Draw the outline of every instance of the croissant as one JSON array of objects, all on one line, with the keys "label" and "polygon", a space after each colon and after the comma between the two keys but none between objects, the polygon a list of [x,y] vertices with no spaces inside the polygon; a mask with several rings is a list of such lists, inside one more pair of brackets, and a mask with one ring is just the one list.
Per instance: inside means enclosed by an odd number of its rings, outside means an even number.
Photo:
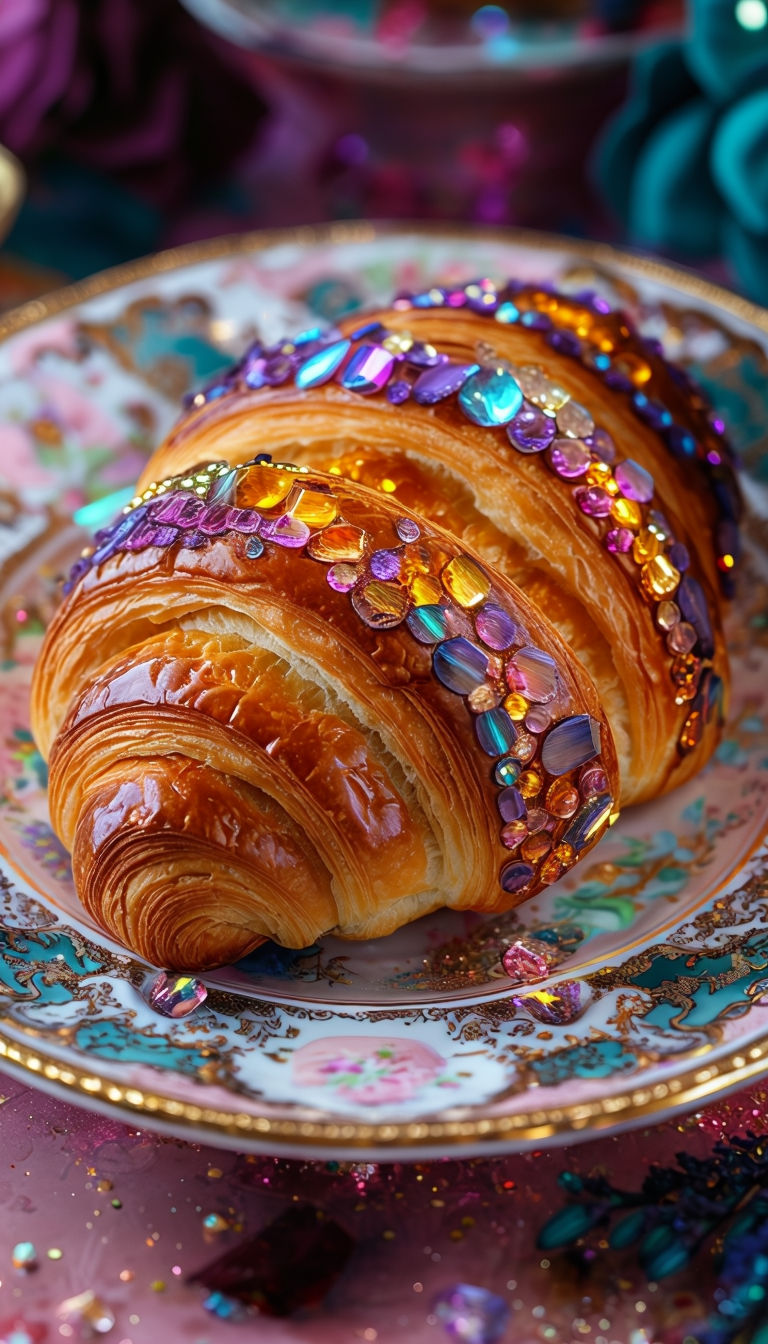
[{"label": "croissant", "polygon": [[399,297],[390,309],[265,349],[256,343],[230,373],[188,400],[187,412],[152,459],[131,504],[78,560],[41,652],[32,689],[32,729],[49,764],[52,824],[72,852],[76,886],[85,908],[113,937],[156,964],[196,970],[238,959],[266,937],[300,948],[330,930],[347,939],[382,935],[440,906],[501,912],[557,880],[592,847],[623,806],[671,789],[701,767],[716,746],[729,680],[721,615],[738,553],[739,496],[727,441],[696,386],[598,298],[560,296],[540,287],[479,283]]}]

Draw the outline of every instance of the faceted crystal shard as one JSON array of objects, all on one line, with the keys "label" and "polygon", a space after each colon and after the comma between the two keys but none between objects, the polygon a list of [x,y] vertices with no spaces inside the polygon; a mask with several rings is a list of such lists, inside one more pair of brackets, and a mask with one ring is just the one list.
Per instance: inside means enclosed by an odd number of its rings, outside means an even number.
[{"label": "faceted crystal shard", "polygon": [[546,415],[542,409],[532,404],[525,402],[507,426],[507,435],[512,445],[520,452],[526,454],[538,453],[547,448],[555,435],[555,423],[553,418]]},{"label": "faceted crystal shard", "polygon": [[503,708],[498,707],[479,714],[475,720],[475,729],[479,744],[484,752],[491,756],[498,756],[512,749],[517,735],[514,724],[509,715]]},{"label": "faceted crystal shard", "polygon": [[470,376],[477,372],[480,367],[476,364],[459,364],[448,362],[426,370],[417,379],[412,390],[412,395],[415,401],[423,405],[435,404],[459,390]]},{"label": "faceted crystal shard", "polygon": [[445,641],[436,648],[433,655],[433,664],[435,673],[440,681],[450,690],[457,694],[466,695],[484,682],[488,667],[488,656],[478,647],[462,636],[459,636]]},{"label": "faceted crystal shard", "polygon": [[366,535],[365,530],[345,522],[337,522],[311,537],[307,545],[307,553],[314,559],[327,563],[347,562],[354,563],[361,559],[365,551]]},{"label": "faceted crystal shard", "polygon": [[355,591],[352,598],[352,604],[356,612],[367,625],[379,629],[393,628],[401,623],[408,611],[410,601],[406,590],[397,584],[374,579]]},{"label": "faceted crystal shard", "polygon": [[229,509],[227,520],[227,528],[248,535],[257,533],[261,526],[262,518],[256,510],[249,508],[243,509],[234,507]]},{"label": "faceted crystal shard", "polygon": [[580,980],[565,980],[546,990],[537,990],[513,997],[513,1002],[526,1011],[538,1021],[550,1025],[560,1026],[568,1024],[580,1018],[592,1001],[592,993],[587,983]]},{"label": "faceted crystal shard", "polygon": [[163,1016],[177,1018],[188,1016],[204,1003],[207,997],[207,990],[204,984],[195,977],[177,973],[161,971],[156,976],[149,990],[148,999],[150,1006]]},{"label": "faceted crystal shard", "polygon": [[541,756],[542,763],[546,771],[554,776],[561,776],[577,766],[584,764],[600,753],[600,724],[589,715],[579,715],[562,720],[551,729],[544,740]]},{"label": "faceted crystal shard", "polygon": [[228,527],[228,516],[230,512],[230,507],[226,502],[206,506],[198,521],[198,525],[201,531],[210,536],[218,535],[226,531]]},{"label": "faceted crystal shard", "polygon": [[613,806],[613,800],[609,794],[601,794],[589,800],[575,815],[561,837],[563,843],[570,845],[577,854],[601,832],[608,824]]},{"label": "faceted crystal shard", "polygon": [[295,377],[296,385],[302,389],[306,389],[318,386],[330,380],[341,364],[350,348],[350,340],[340,340],[319,350],[303,363],[298,370]]},{"label": "faceted crystal shard", "polygon": [[223,502],[231,504],[234,502],[234,495],[238,474],[237,469],[231,469],[219,474],[214,480],[206,497],[206,503],[210,505]]},{"label": "faceted crystal shard", "polygon": [[[517,982],[529,983],[546,978],[554,963],[554,958],[547,944],[531,938],[525,941],[519,939],[506,949],[502,957],[502,966],[511,979]],[[528,864],[516,863],[507,867],[527,868],[529,875],[533,876],[533,870]]]},{"label": "faceted crystal shard", "polygon": [[459,394],[459,403],[464,413],[473,423],[486,427],[506,425],[513,418],[522,405],[523,393],[513,374],[502,368],[482,368],[465,382]]},{"label": "faceted crystal shard", "polygon": [[481,1287],[460,1283],[439,1294],[433,1301],[433,1313],[439,1319],[448,1335],[462,1344],[497,1344],[504,1334],[510,1313],[509,1305],[500,1297]]},{"label": "faceted crystal shard", "polygon": [[503,651],[510,647],[518,634],[517,626],[510,615],[501,607],[493,603],[488,603],[475,613],[475,628],[478,636],[486,646],[496,651]]},{"label": "faceted crystal shard", "polygon": [[628,499],[642,503],[648,503],[652,499],[654,491],[654,484],[653,477],[639,464],[630,458],[619,463],[615,468],[615,479],[623,495]]},{"label": "faceted crystal shard", "polygon": [[407,625],[414,637],[424,644],[436,643],[443,639],[448,631],[448,626],[445,608],[436,604],[426,604],[414,608],[407,617]]},{"label": "faceted crystal shard", "polygon": [[480,605],[487,597],[491,588],[490,578],[480,566],[465,556],[459,556],[447,563],[441,574],[441,579],[446,592],[463,608],[470,609]]},{"label": "faceted crystal shard", "polygon": [[341,376],[342,386],[359,394],[368,395],[378,392],[385,386],[395,366],[394,356],[380,346],[364,344],[354,352]]},{"label": "faceted crystal shard", "polygon": [[511,689],[519,691],[530,700],[540,703],[546,703],[552,700],[557,693],[557,674],[555,660],[544,651],[532,646],[525,646],[515,653],[507,666],[507,680]]}]

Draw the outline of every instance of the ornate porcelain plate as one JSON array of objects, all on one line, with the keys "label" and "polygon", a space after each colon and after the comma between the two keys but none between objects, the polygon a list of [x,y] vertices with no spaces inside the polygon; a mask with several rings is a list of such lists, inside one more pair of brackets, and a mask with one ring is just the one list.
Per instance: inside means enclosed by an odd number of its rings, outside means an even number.
[{"label": "ornate porcelain plate", "polygon": [[[5,1066],[73,1099],[183,1135],[211,1138],[245,1149],[361,1157],[439,1155],[458,1143],[475,1152],[562,1140],[699,1101],[754,1076],[768,1060],[768,922],[765,835],[768,828],[768,566],[760,548],[762,479],[768,481],[768,457],[762,455],[768,367],[768,314],[680,272],[601,248],[518,234],[419,231],[377,233],[367,225],[222,241],[166,254],[89,281],[0,319],[0,458],[8,476],[0,494],[0,887],[0,1056]],[[42,629],[55,604],[57,579],[84,542],[78,524],[93,531],[117,510],[148,452],[175,417],[183,390],[209,377],[258,332],[273,338],[387,297],[396,289],[478,276],[556,277],[564,287],[591,285],[629,306],[643,327],[693,368],[727,421],[749,471],[751,549],[731,627],[735,690],[723,742],[709,768],[682,791],[624,815],[585,866],[514,913],[494,919],[454,914],[432,916],[386,939],[358,945],[329,940],[296,954],[268,945],[236,966],[206,977],[207,1000],[187,1017],[165,1018],[147,999],[156,971],[111,944],[77,909],[68,860],[48,825],[45,769],[28,733],[27,688]],[[546,945],[554,967],[544,982],[514,984],[501,968],[500,954],[518,938]]]}]

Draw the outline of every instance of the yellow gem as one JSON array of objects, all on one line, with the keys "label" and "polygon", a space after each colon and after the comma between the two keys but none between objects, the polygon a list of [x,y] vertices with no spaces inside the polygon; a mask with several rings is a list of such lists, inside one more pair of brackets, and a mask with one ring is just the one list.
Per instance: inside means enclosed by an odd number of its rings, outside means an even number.
[{"label": "yellow gem", "polygon": [[439,603],[443,593],[440,583],[437,577],[416,573],[410,583],[410,592],[416,606],[435,604]]},{"label": "yellow gem", "polygon": [[680,573],[665,555],[660,554],[643,565],[641,573],[643,586],[647,592],[656,598],[668,597],[676,591],[681,579]]},{"label": "yellow gem", "polygon": [[553,854],[564,866],[570,865],[573,861],[575,857],[575,851],[573,847],[566,842],[561,842],[554,847]]},{"label": "yellow gem", "polygon": [[616,358],[614,362],[614,368],[627,377],[639,388],[651,378],[652,372],[650,365],[642,357],[631,351],[627,351]]},{"label": "yellow gem", "polygon": [[313,536],[307,544],[307,552],[312,558],[326,563],[355,562],[361,559],[364,553],[366,541],[366,534],[364,530],[348,523],[340,522]]},{"label": "yellow gem", "polygon": [[380,489],[386,493],[394,493],[397,487],[395,482],[389,478],[384,478],[380,483]]},{"label": "yellow gem", "polygon": [[520,776],[517,783],[517,787],[525,799],[534,798],[540,791],[542,786],[542,777],[536,770],[526,770]]},{"label": "yellow gem", "polygon": [[611,513],[613,517],[620,526],[634,529],[639,528],[642,522],[642,512],[639,504],[635,501],[621,497],[612,499],[611,508]]},{"label": "yellow gem", "polygon": [[464,556],[459,556],[449,562],[442,571],[442,582],[446,591],[463,608],[472,609],[486,600],[491,586],[489,577],[475,562]]},{"label": "yellow gem", "polygon": [[633,557],[638,564],[643,564],[655,558],[661,551],[661,542],[656,534],[648,529],[641,529],[633,544]]},{"label": "yellow gem", "polygon": [[311,527],[325,527],[336,519],[338,512],[338,504],[334,495],[295,484],[286,500],[285,510]]},{"label": "yellow gem", "polygon": [[244,506],[266,510],[274,508],[282,503],[288,495],[294,483],[289,473],[282,471],[269,471],[250,472],[242,488],[238,503]]},{"label": "yellow gem", "polygon": [[529,707],[527,700],[520,693],[511,693],[504,700],[504,707],[512,720],[517,721],[522,720],[525,716]]},{"label": "yellow gem", "polygon": [[411,332],[405,331],[391,333],[382,343],[383,347],[391,354],[405,353],[411,349],[414,343],[414,338]]},{"label": "yellow gem", "polygon": [[554,383],[549,383],[546,391],[541,398],[540,403],[541,407],[546,411],[550,411],[555,412],[565,405],[570,399],[570,394],[560,386]]},{"label": "yellow gem", "polygon": [[592,462],[587,470],[585,478],[587,483],[592,486],[598,486],[606,490],[609,494],[614,495],[618,493],[618,487],[613,477],[611,464],[598,460]]}]

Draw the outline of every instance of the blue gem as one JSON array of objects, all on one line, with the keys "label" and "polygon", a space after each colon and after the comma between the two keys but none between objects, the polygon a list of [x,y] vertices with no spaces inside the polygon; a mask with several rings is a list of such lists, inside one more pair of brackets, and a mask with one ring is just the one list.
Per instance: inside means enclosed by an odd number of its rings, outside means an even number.
[{"label": "blue gem", "polygon": [[337,370],[350,348],[351,342],[347,340],[340,340],[318,351],[303,363],[295,375],[295,382],[298,388],[305,389],[318,386],[329,380]]},{"label": "blue gem", "polygon": [[608,821],[613,807],[613,798],[608,794],[602,794],[588,801],[573,817],[561,838],[561,842],[570,845],[578,852],[590,842]]},{"label": "blue gem", "polygon": [[448,629],[446,609],[436,604],[427,604],[413,609],[406,618],[406,623],[416,639],[423,643],[436,643],[443,639]]},{"label": "blue gem", "polygon": [[355,341],[372,337],[378,340],[385,336],[386,332],[381,322],[377,321],[371,321],[354,330],[351,334],[351,340]]},{"label": "blue gem", "polygon": [[714,639],[705,594],[699,582],[687,573],[681,581],[675,597],[685,620],[691,624],[697,632],[702,656],[710,659],[714,653]]},{"label": "blue gem", "polygon": [[600,750],[600,724],[588,715],[579,715],[559,721],[549,732],[543,743],[541,754],[542,763],[546,771],[553,776],[561,776],[574,768],[584,764],[598,755]]},{"label": "blue gem", "polygon": [[459,403],[464,413],[472,422],[485,427],[504,425],[513,419],[523,403],[523,393],[513,375],[504,369],[482,368],[464,383],[459,394]]},{"label": "blue gem", "polygon": [[488,657],[482,650],[461,635],[441,643],[434,651],[433,660],[434,671],[439,680],[450,690],[457,694],[466,695],[484,682],[488,665]]},{"label": "blue gem", "polygon": [[[499,876],[499,881],[503,890],[509,893],[517,891],[528,884],[534,874],[534,870],[530,864],[520,861],[513,861],[506,864],[501,870]],[[498,1339],[499,1335],[489,1334],[483,1335],[461,1335],[461,1339],[493,1340]]]},{"label": "blue gem", "polygon": [[513,722],[505,709],[498,707],[479,714],[475,720],[475,730],[481,749],[490,756],[498,756],[512,749],[517,737],[517,731]]},{"label": "blue gem", "polygon": [[519,777],[522,769],[521,763],[515,757],[506,757],[496,763],[493,773],[494,780],[500,787],[504,787],[514,785]]},{"label": "blue gem", "polygon": [[382,347],[375,345],[363,345],[354,352],[341,377],[341,382],[344,387],[359,394],[368,395],[380,391],[386,384],[395,366],[395,357]]},{"label": "blue gem", "polygon": [[519,310],[511,301],[506,301],[501,304],[494,315],[497,321],[503,324],[512,324],[518,321],[520,315]]},{"label": "blue gem", "polygon": [[504,822],[509,822],[527,817],[527,807],[522,795],[516,787],[510,785],[504,788],[497,798],[497,805],[500,816]]},{"label": "blue gem", "polygon": [[460,1283],[438,1294],[433,1303],[433,1311],[443,1325],[448,1335],[464,1344],[496,1344],[503,1336],[511,1311],[504,1299],[481,1287]]},{"label": "blue gem", "polygon": [[246,555],[250,558],[257,558],[264,552],[264,545],[260,537],[256,536],[251,536],[246,545]]},{"label": "blue gem", "polygon": [[225,502],[232,502],[234,498],[234,491],[238,474],[235,469],[230,469],[228,472],[215,478],[206,496],[206,503],[210,505]]},{"label": "blue gem", "polygon": [[522,316],[521,321],[524,326],[530,329],[544,331],[550,330],[552,326],[552,320],[547,313],[535,311],[527,311]]}]

